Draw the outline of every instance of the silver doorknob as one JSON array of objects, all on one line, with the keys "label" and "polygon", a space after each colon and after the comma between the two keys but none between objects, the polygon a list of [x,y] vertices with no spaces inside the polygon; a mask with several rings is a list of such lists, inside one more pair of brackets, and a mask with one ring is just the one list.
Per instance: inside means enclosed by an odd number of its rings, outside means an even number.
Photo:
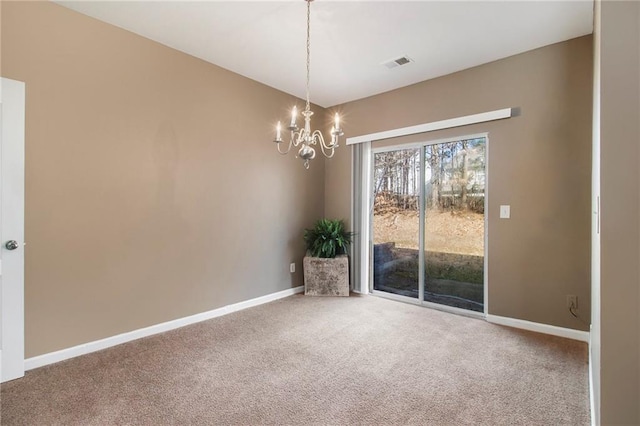
[{"label": "silver doorknob", "polygon": [[19,245],[16,240],[11,240],[7,242],[6,241],[5,248],[9,250],[14,250],[18,248],[19,246]]}]

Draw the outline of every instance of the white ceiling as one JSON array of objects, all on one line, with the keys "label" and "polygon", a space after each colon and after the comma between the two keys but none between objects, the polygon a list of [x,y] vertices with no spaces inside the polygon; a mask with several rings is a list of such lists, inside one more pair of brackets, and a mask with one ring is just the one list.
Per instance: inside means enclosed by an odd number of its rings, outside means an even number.
[{"label": "white ceiling", "polygon": [[[451,73],[547,45],[592,33],[593,0],[551,1],[395,1],[365,0],[355,1],[315,0],[311,6],[311,101],[321,106],[329,107]],[[133,32],[301,98],[305,98],[306,4],[303,0],[271,1],[63,1],[59,4]],[[416,62],[389,70],[381,63],[403,55],[410,57]]]}]

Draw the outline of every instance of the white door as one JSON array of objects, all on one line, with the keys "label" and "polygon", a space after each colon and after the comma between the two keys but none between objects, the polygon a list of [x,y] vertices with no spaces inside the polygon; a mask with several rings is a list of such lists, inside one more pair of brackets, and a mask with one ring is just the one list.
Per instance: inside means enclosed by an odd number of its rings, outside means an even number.
[{"label": "white door", "polygon": [[0,298],[0,381],[4,382],[24,376],[24,140],[25,118],[25,84],[18,81],[2,78],[0,84]]}]

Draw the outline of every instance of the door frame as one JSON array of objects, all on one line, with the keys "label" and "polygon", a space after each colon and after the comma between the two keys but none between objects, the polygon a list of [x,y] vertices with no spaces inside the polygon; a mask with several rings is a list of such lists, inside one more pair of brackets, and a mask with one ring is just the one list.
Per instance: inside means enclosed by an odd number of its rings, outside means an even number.
[{"label": "door frame", "polygon": [[[360,176],[369,180],[361,186],[368,189],[362,201],[368,208],[362,209],[368,213],[363,215],[363,228],[366,228],[368,236],[367,255],[361,259],[363,266],[368,272],[367,277],[368,281],[367,285],[369,293],[381,297],[431,308],[447,312],[478,318],[485,318],[488,313],[489,300],[488,261],[488,231],[489,169],[489,132],[483,132],[446,138],[388,145],[381,147],[371,147],[367,150],[369,158],[362,159],[368,164],[367,171]],[[449,306],[431,302],[424,301],[424,274],[425,262],[423,256],[419,256],[419,295],[418,299],[377,290],[373,289],[373,222],[372,218],[374,197],[372,184],[374,177],[374,154],[406,149],[420,149],[420,162],[424,165],[424,146],[434,145],[484,137],[485,141],[484,233],[484,257],[483,290],[484,294],[483,313]],[[424,223],[425,205],[425,189],[422,183],[419,193],[420,201],[420,221]],[[419,236],[419,247],[424,249],[424,231]],[[420,181],[424,183],[425,175],[425,167],[420,167]]]},{"label": "door frame", "polygon": [[[0,277],[0,383],[24,376],[24,177],[25,155],[25,83],[1,77],[0,84],[0,176],[1,180],[0,215],[0,254],[2,270]],[[5,243],[9,240],[16,240],[20,246],[14,250],[5,249]]]}]

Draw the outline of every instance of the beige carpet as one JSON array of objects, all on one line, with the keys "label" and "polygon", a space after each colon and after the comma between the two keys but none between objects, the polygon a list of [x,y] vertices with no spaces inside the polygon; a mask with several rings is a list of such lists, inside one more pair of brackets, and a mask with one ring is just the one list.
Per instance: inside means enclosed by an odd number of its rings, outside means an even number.
[{"label": "beige carpet", "polygon": [[25,378],[2,385],[2,425],[257,425],[262,424],[463,425],[589,425],[587,347],[584,343],[501,327],[477,320],[369,296],[354,296],[347,298],[292,297],[29,372]]}]

